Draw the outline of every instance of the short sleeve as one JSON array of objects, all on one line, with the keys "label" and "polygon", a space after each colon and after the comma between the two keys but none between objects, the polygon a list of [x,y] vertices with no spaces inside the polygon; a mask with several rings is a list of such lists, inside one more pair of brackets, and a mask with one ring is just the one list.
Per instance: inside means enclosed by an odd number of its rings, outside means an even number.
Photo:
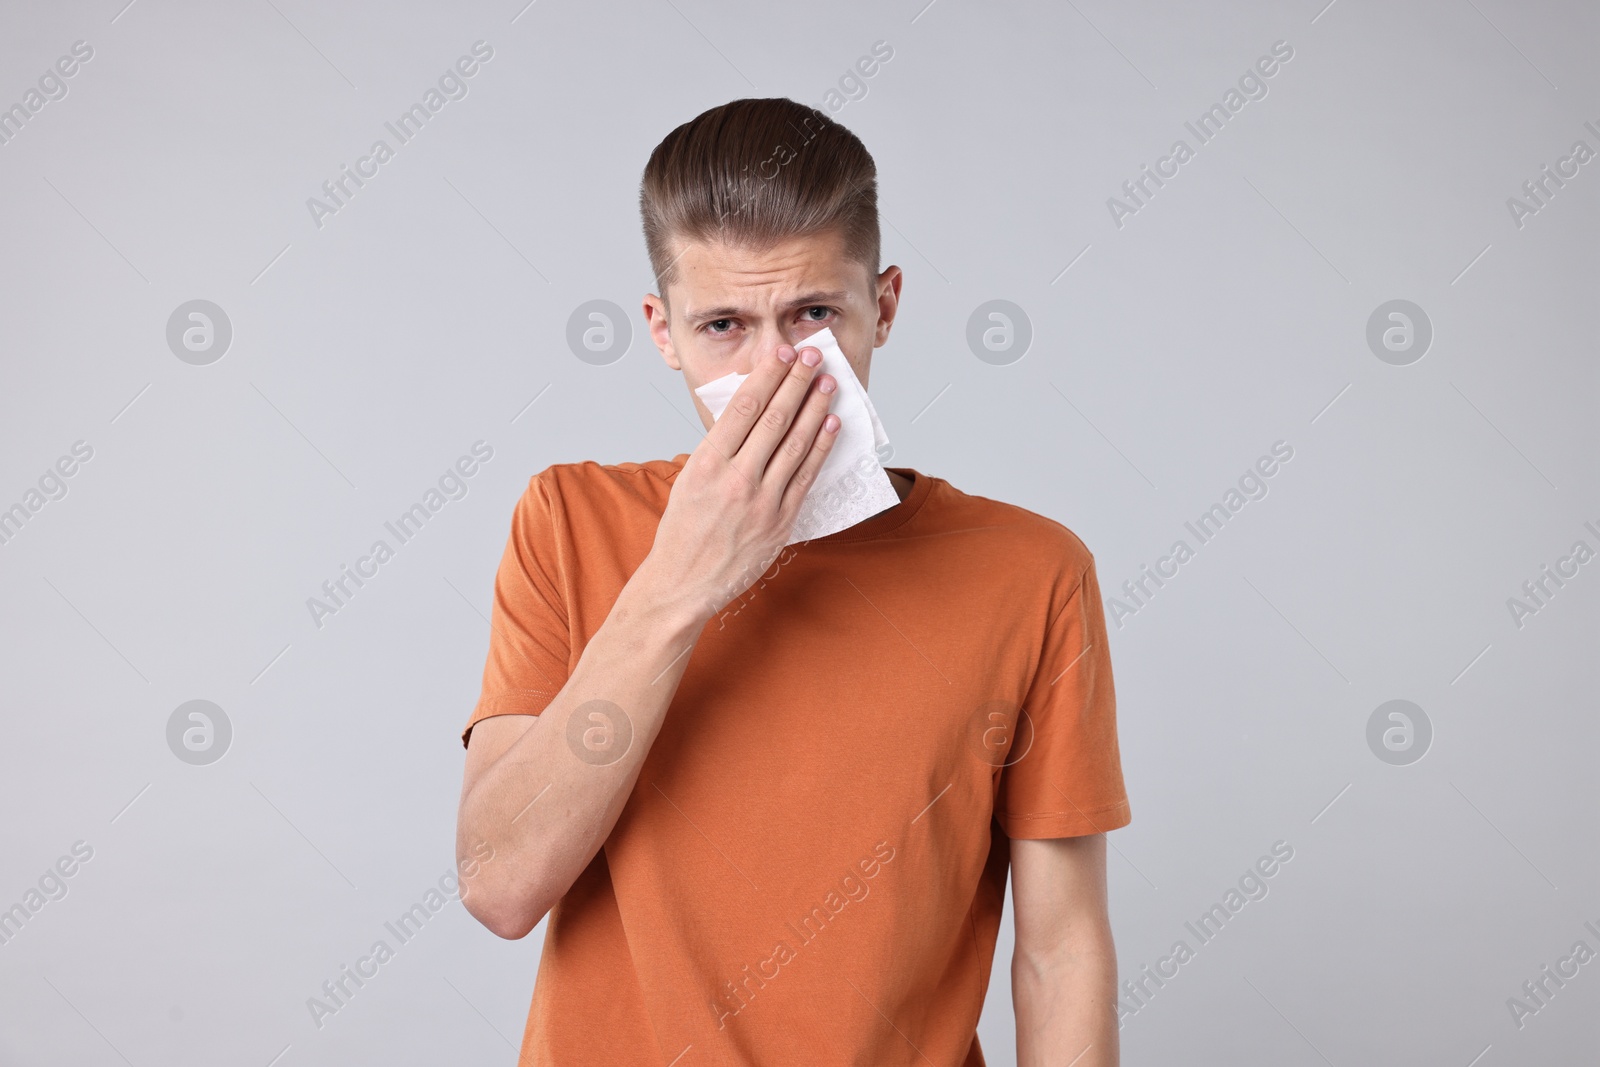
[{"label": "short sleeve", "polygon": [[488,652],[478,701],[461,736],[466,747],[473,726],[482,719],[503,714],[540,714],[569,678],[569,625],[561,577],[557,504],[542,474],[534,476],[514,509],[510,532],[495,580]]},{"label": "short sleeve", "polygon": [[1002,769],[995,816],[1010,838],[1031,839],[1082,836],[1126,826],[1132,819],[1123,781],[1116,727],[1114,686],[1104,613],[1092,556],[1076,587],[1047,630],[1039,665],[1023,704],[1024,718],[1013,743],[1027,746]]}]

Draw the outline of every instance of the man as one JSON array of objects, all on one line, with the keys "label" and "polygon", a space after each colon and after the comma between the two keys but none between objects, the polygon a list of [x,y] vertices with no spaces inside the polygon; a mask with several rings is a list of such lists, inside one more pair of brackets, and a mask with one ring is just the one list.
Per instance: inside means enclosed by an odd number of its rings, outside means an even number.
[{"label": "man", "polygon": [[1016,933],[1012,974],[1019,1065],[1116,1064],[1115,960],[1105,898],[1104,833],[1131,821],[1120,766],[1107,636],[1092,555],[1066,526],[1017,507],[970,495],[913,468],[888,468],[900,503],[841,531],[786,547],[788,532],[837,432],[832,375],[819,375],[806,336],[829,327],[863,386],[896,317],[903,272],[880,268],[875,166],[859,139],[820,112],[785,99],[732,101],[674,130],[651,154],[640,189],[645,235],[660,293],[644,297],[644,315],[663,358],[693,388],[732,372],[749,373],[719,419],[694,398],[707,435],[692,453],[643,463],[554,465],[534,476],[516,508],[497,580],[482,696],[470,716],[457,842],[466,908],[498,936],[519,939],[550,915],[520,1060],[523,1065],[982,1065],[976,1029],[990,976],[1008,870],[1013,871]]}]

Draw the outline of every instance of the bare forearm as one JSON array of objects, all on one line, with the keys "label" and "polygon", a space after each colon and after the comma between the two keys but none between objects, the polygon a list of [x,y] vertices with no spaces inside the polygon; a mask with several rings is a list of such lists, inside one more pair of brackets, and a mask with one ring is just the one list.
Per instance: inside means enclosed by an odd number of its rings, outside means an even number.
[{"label": "bare forearm", "polygon": [[1040,954],[1015,953],[1011,973],[1017,1041],[1017,1067],[1118,1067],[1119,1053],[1116,1008],[1116,958],[1109,937],[1077,945],[1068,945]]},{"label": "bare forearm", "polygon": [[[485,840],[493,848],[493,862],[481,865],[463,902],[482,921],[504,937],[523,937],[570,887],[599,850],[627,802],[706,621],[641,568],[623,589],[606,620],[588,642],[570,678],[529,729],[479,778],[462,802],[457,839],[458,861],[464,861]],[[568,726],[575,713],[582,725]],[[608,701],[616,710],[589,701]]]}]

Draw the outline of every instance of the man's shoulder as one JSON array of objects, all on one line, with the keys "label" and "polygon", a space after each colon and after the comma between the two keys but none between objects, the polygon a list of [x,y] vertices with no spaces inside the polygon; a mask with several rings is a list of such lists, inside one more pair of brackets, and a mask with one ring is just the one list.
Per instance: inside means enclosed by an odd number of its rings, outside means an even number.
[{"label": "man's shoulder", "polygon": [[938,510],[942,524],[953,530],[962,529],[991,533],[1010,555],[1019,562],[1032,562],[1045,559],[1059,562],[1064,572],[1081,575],[1093,562],[1092,552],[1075,531],[1063,522],[1016,504],[960,490],[943,479],[936,479],[942,506]]},{"label": "man's shoulder", "polygon": [[682,468],[688,454],[681,454],[673,458],[620,462],[606,464],[591,460],[554,463],[531,476],[529,485],[538,484],[546,493],[565,498],[645,491],[668,490]]}]

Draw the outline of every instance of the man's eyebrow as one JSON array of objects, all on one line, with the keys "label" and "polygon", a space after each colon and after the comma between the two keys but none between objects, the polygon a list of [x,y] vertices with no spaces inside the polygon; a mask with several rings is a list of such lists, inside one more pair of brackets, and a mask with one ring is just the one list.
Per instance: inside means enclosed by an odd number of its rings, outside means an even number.
[{"label": "man's eyebrow", "polygon": [[[783,304],[783,310],[792,310],[818,304],[847,302],[851,295],[849,290],[830,290],[805,293]],[[715,320],[723,318],[743,317],[750,314],[749,309],[731,305],[723,305],[703,310],[692,309],[685,314],[688,320]]]}]

